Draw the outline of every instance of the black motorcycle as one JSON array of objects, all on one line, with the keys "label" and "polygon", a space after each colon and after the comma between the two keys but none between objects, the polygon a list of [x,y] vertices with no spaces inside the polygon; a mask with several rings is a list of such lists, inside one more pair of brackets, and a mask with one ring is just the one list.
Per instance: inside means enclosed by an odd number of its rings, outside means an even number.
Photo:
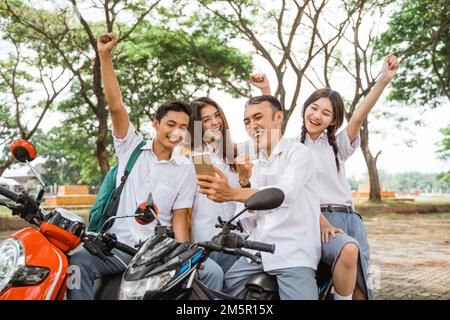
[{"label": "black motorcycle", "polygon": [[[274,253],[275,245],[247,240],[241,236],[243,230],[240,223],[232,223],[247,210],[268,210],[276,208],[284,202],[284,194],[280,189],[270,188],[259,191],[248,199],[245,203],[245,208],[232,219],[226,222],[220,219],[216,227],[223,229],[209,241],[192,244],[188,243],[178,243],[166,234],[162,233],[153,237],[145,243],[133,259],[123,275],[120,290],[119,299],[185,300],[213,300],[217,299],[230,300],[237,300],[235,297],[207,288],[198,278],[198,271],[202,264],[212,252],[220,252],[227,254],[247,257],[257,263],[262,263],[260,255],[241,250],[245,249]],[[246,284],[247,291],[244,300],[274,300],[279,299],[276,277],[271,276],[263,271],[249,278]],[[235,230],[241,233],[231,232]]]}]

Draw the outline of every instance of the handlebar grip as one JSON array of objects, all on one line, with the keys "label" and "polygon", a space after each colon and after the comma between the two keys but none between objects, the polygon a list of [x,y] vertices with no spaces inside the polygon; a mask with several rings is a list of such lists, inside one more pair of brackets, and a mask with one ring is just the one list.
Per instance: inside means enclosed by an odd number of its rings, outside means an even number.
[{"label": "handlebar grip", "polygon": [[19,199],[19,195],[14,192],[11,191],[5,188],[0,186],[0,195],[2,195],[9,199],[14,201],[15,203]]},{"label": "handlebar grip", "polygon": [[114,248],[127,254],[131,256],[135,256],[138,251],[136,249],[122,243],[118,242],[114,244]]},{"label": "handlebar grip", "polygon": [[198,245],[205,248],[206,249],[213,251],[218,251],[218,252],[222,251],[223,248],[221,246],[214,243],[210,241],[206,241],[204,242],[199,242]]},{"label": "handlebar grip", "polygon": [[245,240],[243,242],[243,247],[248,249],[252,249],[254,250],[267,252],[274,253],[275,249],[275,245],[273,244],[269,244],[255,241]]}]

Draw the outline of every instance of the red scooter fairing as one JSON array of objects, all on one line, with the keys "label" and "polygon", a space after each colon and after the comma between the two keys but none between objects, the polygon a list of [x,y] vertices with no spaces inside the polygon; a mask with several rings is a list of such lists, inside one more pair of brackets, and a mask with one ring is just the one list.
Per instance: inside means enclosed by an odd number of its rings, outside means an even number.
[{"label": "red scooter fairing", "polygon": [[30,227],[22,230],[10,236],[9,238],[14,238],[20,241],[24,247],[25,266],[43,267],[50,269],[48,274],[41,283],[25,286],[14,286],[7,289],[0,295],[0,300],[48,300],[63,299],[66,289],[66,280],[68,264],[68,260],[65,254],[48,240],[42,233],[35,229]]}]

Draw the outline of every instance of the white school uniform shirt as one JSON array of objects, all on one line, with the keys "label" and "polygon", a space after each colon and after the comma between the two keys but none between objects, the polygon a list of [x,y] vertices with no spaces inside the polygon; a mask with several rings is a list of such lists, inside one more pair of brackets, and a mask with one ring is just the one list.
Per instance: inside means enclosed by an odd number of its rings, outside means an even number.
[{"label": "white school uniform shirt", "polygon": [[[338,158],[340,165],[339,173],[337,170],[333,148],[329,143],[326,132],[324,132],[314,141],[310,138],[309,134],[306,134],[305,143],[312,151],[317,164],[318,172],[318,191],[320,199],[320,206],[330,205],[353,206],[351,187],[346,177],[345,170],[345,162],[357,149],[360,145],[360,136],[358,135],[356,139],[351,144],[346,128],[336,135],[336,141],[338,148]],[[300,136],[295,139],[300,143]]]},{"label": "white school uniform shirt", "polygon": [[[222,230],[215,227],[218,222],[219,215],[224,220],[230,219],[234,214],[236,207],[236,202],[230,202],[218,203],[208,199],[206,195],[200,193],[197,188],[192,209],[191,230],[192,242],[206,241],[212,239],[210,238]],[[218,154],[220,150],[216,153],[208,144],[203,151],[211,153],[211,158],[213,165],[223,172],[227,176],[229,185],[234,186],[238,183],[238,174],[230,169],[230,165],[226,164]]]},{"label": "white school uniform shirt", "polygon": [[[150,191],[158,210],[158,216],[163,226],[172,226],[172,211],[178,209],[191,208],[196,190],[196,184],[194,168],[192,162],[183,156],[178,148],[173,150],[170,160],[158,160],[152,149],[153,142],[149,141],[142,147],[143,151],[137,160],[129,175],[122,191],[118,208],[117,216],[133,215],[138,205],[147,200]],[[141,225],[133,218],[126,218],[122,219],[116,219],[113,225],[107,232],[115,233],[119,241],[132,246],[147,239],[154,234],[155,221],[147,225]],[[142,135],[136,131],[134,126],[130,123],[126,136],[122,139],[118,139],[113,135],[115,149],[119,164],[116,182],[116,186],[120,186],[120,179],[123,175],[126,165],[132,153],[136,147],[143,139]]]},{"label": "white school uniform shirt", "polygon": [[[316,270],[320,259],[321,252],[319,199],[316,192],[317,188],[316,166],[310,150],[302,144],[283,137],[276,145],[269,158],[267,158],[265,151],[261,151],[258,158],[253,163],[251,182],[252,188],[263,189],[273,187],[281,189],[285,195],[285,199],[280,207],[270,210],[256,211],[243,215],[241,220],[244,224],[252,220],[256,223],[250,235],[249,240],[275,244],[275,253],[261,252],[264,271],[295,267],[308,267]],[[238,206],[237,212],[243,207]]]}]

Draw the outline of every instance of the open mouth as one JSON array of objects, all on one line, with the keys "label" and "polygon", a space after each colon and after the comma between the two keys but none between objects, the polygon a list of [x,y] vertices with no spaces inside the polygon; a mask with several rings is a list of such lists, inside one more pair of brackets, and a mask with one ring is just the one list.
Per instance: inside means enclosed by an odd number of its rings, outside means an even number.
[{"label": "open mouth", "polygon": [[318,122],[314,120],[313,121],[310,117],[309,122],[314,126],[319,126],[322,125]]},{"label": "open mouth", "polygon": [[211,131],[214,135],[218,135],[222,133],[221,128],[222,127],[217,127],[219,128],[214,128],[210,129]]},{"label": "open mouth", "polygon": [[265,130],[261,129],[259,130],[257,130],[252,133],[252,135],[253,139],[258,140],[264,135]]},{"label": "open mouth", "polygon": [[167,137],[169,141],[170,142],[176,144],[174,143],[179,143],[182,139],[183,138],[179,135],[171,134],[170,133]]}]

